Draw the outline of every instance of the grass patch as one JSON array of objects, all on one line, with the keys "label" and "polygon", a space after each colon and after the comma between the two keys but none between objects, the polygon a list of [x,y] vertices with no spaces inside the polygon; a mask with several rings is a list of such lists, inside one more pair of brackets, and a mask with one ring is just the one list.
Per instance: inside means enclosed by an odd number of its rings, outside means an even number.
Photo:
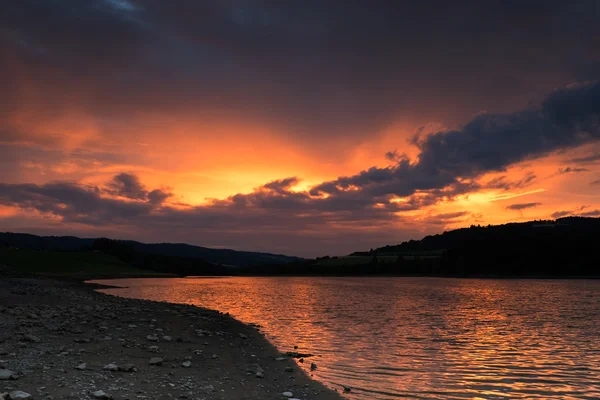
[{"label": "grass patch", "polygon": [[129,265],[112,256],[100,252],[88,251],[69,252],[65,251],[39,251],[27,249],[0,248],[0,264],[5,264],[18,272],[55,277],[82,279],[134,277],[173,276],[169,274],[163,274],[136,268]]}]

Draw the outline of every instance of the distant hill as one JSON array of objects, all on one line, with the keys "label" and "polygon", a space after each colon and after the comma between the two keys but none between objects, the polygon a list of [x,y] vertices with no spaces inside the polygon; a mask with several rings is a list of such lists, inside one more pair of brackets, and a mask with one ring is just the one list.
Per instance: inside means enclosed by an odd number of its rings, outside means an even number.
[{"label": "distant hill", "polygon": [[[243,267],[261,265],[285,264],[302,260],[301,258],[277,254],[208,248],[180,243],[157,243],[151,244],[127,240],[120,242],[129,246],[139,253],[200,260],[208,263],[228,266]],[[22,233],[0,232],[0,245],[39,250],[75,251],[91,249],[97,238],[81,238],[70,236],[40,236]]]},{"label": "distant hill", "polygon": [[521,223],[510,223],[501,225],[475,226],[448,231],[441,234],[427,236],[420,240],[410,240],[397,245],[389,245],[369,251],[356,252],[351,254],[355,256],[372,254],[385,255],[442,254],[448,250],[487,243],[501,247],[505,247],[505,251],[509,251],[508,245],[515,246],[526,243],[531,246],[535,243],[545,243],[556,242],[559,248],[567,245],[571,246],[593,244],[589,242],[600,240],[600,218],[566,217],[555,220],[532,221]]},{"label": "distant hill", "polygon": [[[465,276],[530,276],[569,277],[586,276],[600,277],[600,218],[568,217],[549,221],[534,221],[522,223],[512,223],[501,225],[473,226],[426,237],[420,240],[412,240],[396,245],[390,245],[368,251],[356,252],[347,257],[340,258],[347,263],[348,259],[363,260],[363,266],[358,265],[353,267],[357,272],[371,274],[374,270],[381,274],[408,275]],[[327,259],[322,265],[335,263],[335,259]],[[370,261],[364,264],[365,259]]]}]

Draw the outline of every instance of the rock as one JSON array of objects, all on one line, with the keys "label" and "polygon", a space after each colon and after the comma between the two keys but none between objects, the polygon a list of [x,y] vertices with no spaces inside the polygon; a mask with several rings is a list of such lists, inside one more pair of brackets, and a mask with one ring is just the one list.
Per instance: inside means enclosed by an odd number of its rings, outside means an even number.
[{"label": "rock", "polygon": [[257,371],[255,375],[257,379],[258,378],[263,379],[264,377],[264,373],[259,371]]},{"label": "rock", "polygon": [[170,342],[172,341],[172,337],[170,336],[164,336],[163,335],[162,340],[166,342]]},{"label": "rock", "polygon": [[351,388],[346,386],[343,386],[343,389],[344,393],[348,393],[351,392]]},{"label": "rock", "polygon": [[293,397],[293,393],[288,391],[284,392],[282,394],[284,397],[291,398]]},{"label": "rock", "polygon": [[13,400],[22,400],[30,399],[34,398],[28,393],[21,391],[17,391],[19,390],[11,392],[10,392],[8,396],[8,399]]},{"label": "rock", "polygon": [[153,335],[148,335],[146,339],[149,341],[158,342],[159,340],[157,336]]},{"label": "rock", "polygon": [[293,368],[291,366],[287,366],[286,368],[285,366],[285,372],[293,372]]},{"label": "rock", "polygon": [[108,400],[112,399],[112,396],[108,394],[101,390],[99,390],[92,393],[92,396],[97,399],[101,399]]},{"label": "rock", "polygon": [[190,368],[191,366],[191,362],[189,361],[185,361],[180,365],[185,368]]},{"label": "rock", "polygon": [[119,369],[117,365],[113,363],[111,363],[104,366],[103,369],[107,371],[118,371]]},{"label": "rock", "polygon": [[317,365],[313,362],[314,363],[311,363],[310,367],[311,371],[313,371],[317,369]]},{"label": "rock", "polygon": [[23,341],[28,342],[30,342],[39,343],[41,340],[37,337],[33,335],[27,334],[23,336]]},{"label": "rock", "polygon": [[217,359],[219,357],[215,354],[213,354],[211,358],[213,359]]},{"label": "rock", "polygon": [[152,365],[158,366],[163,364],[163,359],[158,357],[154,357],[150,359],[149,364]]},{"label": "rock", "polygon": [[245,339],[247,339],[247,336],[245,334],[239,333],[240,338]]},{"label": "rock", "polygon": [[7,369],[0,369],[0,381],[3,380],[17,379],[15,373]]},{"label": "rock", "polygon": [[157,346],[151,346],[147,349],[152,352],[157,352],[159,349],[159,347]]},{"label": "rock", "polygon": [[79,364],[79,365],[75,367],[75,369],[80,370],[85,370],[87,369],[87,365],[86,363],[83,363]]},{"label": "rock", "polygon": [[118,368],[119,371],[129,372],[133,372],[137,371],[137,370],[134,364],[122,364],[124,365],[119,365]]},{"label": "rock", "polygon": [[277,361],[283,361],[288,359],[285,357],[278,357],[274,359]]},{"label": "rock", "polygon": [[246,371],[248,372],[255,373],[264,373],[264,369],[258,364],[254,363],[255,364],[251,364],[247,365]]}]

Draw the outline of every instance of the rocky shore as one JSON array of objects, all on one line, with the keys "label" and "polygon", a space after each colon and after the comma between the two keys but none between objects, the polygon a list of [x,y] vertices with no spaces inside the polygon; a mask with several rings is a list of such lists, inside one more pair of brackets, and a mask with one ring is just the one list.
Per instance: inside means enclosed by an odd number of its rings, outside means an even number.
[{"label": "rocky shore", "polygon": [[20,399],[193,399],[341,399],[340,395],[308,377],[291,359],[280,353],[255,329],[219,312],[190,306],[120,298],[98,293],[88,286],[80,283],[31,278],[6,277],[0,275],[0,399]]}]

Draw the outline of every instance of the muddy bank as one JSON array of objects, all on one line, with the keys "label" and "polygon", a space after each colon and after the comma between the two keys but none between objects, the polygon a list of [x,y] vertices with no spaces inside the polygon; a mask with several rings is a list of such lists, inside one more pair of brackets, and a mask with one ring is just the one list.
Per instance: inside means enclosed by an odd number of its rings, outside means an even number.
[{"label": "muddy bank", "polygon": [[90,287],[79,283],[30,278],[0,277],[0,394],[8,398],[28,398],[21,391],[36,399],[202,399],[341,399],[340,395],[307,377],[294,362],[281,354],[255,329],[219,312],[190,306],[120,298],[94,292]]}]

